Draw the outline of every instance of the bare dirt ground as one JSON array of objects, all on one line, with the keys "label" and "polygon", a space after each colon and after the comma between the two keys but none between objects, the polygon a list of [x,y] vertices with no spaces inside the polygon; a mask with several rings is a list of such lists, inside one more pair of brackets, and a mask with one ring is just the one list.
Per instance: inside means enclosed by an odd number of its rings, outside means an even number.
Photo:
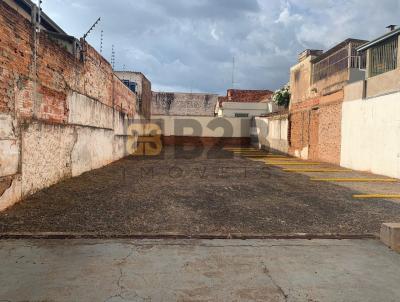
[{"label": "bare dirt ground", "polygon": [[[281,168],[243,158],[232,158],[231,153],[219,149],[192,159],[179,158],[183,154],[180,150],[174,155],[173,149],[166,149],[164,155],[156,158],[129,157],[101,169],[89,172],[79,177],[66,180],[52,187],[39,192],[0,214],[0,232],[56,232],[132,234],[143,233],[151,234],[176,233],[188,235],[205,234],[230,234],[234,233],[257,234],[324,233],[358,234],[377,233],[382,222],[398,221],[400,214],[400,205],[388,200],[377,199],[369,200],[357,200],[352,198],[353,194],[365,193],[372,184],[358,185],[356,189],[331,183],[311,182],[308,175],[283,172]],[[386,186],[400,187],[397,183],[384,185],[385,191],[392,190]]]}]

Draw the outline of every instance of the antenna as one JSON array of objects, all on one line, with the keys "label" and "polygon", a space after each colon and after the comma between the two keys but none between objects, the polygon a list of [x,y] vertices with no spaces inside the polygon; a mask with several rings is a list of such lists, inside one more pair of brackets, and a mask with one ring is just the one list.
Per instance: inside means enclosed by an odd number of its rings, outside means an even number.
[{"label": "antenna", "polygon": [[115,67],[115,52],[114,45],[112,45],[111,61],[112,68],[114,71]]},{"label": "antenna", "polygon": [[86,40],[86,38],[89,34],[95,27],[100,21],[102,19],[99,17],[96,21],[87,32],[83,37],[84,40]]},{"label": "antenna", "polygon": [[101,30],[100,45],[100,54],[102,54],[103,50],[103,30]]},{"label": "antenna", "polygon": [[235,56],[233,56],[232,65],[232,88],[234,88],[235,82]]}]

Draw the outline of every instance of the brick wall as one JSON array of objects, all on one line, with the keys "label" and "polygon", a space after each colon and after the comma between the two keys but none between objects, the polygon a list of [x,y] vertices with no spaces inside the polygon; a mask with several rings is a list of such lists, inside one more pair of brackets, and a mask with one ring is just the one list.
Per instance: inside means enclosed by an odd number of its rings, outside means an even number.
[{"label": "brick wall", "polygon": [[340,164],[341,120],[341,110],[343,99],[343,89],[335,93],[317,98],[309,99],[305,101],[293,104],[290,110],[290,145],[289,152],[293,155],[313,160],[317,160],[336,164]]},{"label": "brick wall", "polygon": [[3,1],[0,1],[0,126],[8,131],[0,131],[0,211],[24,197],[61,180],[107,164],[125,155],[122,133],[126,133],[127,122],[120,122],[134,116],[136,111],[136,96],[113,73],[111,65],[91,46],[82,42],[85,61],[80,61],[80,55],[63,46],[66,42],[45,31],[40,32],[36,64],[34,62],[33,26],[27,16],[23,16]]}]

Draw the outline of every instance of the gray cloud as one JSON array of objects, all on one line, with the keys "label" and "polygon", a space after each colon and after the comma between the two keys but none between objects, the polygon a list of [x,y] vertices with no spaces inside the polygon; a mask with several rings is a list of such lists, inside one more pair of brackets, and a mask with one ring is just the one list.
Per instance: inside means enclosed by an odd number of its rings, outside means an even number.
[{"label": "gray cloud", "polygon": [[271,0],[113,0],[44,0],[44,11],[69,33],[78,37],[82,36],[96,19],[100,15],[103,22],[90,34],[89,41],[98,50],[100,45],[100,31],[104,29],[104,56],[109,60],[111,55],[111,45],[114,44],[116,49],[116,68],[121,69],[142,71],[150,78],[155,90],[186,90],[222,93],[231,86],[232,66],[232,57],[236,58],[235,87],[246,89],[275,89],[285,84],[289,77],[289,67],[295,63],[297,54],[305,48],[327,48],[349,37],[371,39],[383,33],[384,27],[390,23],[396,23],[400,9],[400,0],[382,0],[378,3],[374,0]]}]

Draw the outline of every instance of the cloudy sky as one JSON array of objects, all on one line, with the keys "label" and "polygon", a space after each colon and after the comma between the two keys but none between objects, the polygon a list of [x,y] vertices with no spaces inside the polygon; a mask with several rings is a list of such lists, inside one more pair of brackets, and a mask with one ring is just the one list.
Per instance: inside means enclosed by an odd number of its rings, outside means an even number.
[{"label": "cloudy sky", "polygon": [[207,92],[223,94],[232,84],[233,57],[235,58],[234,87],[244,89],[276,89],[288,82],[290,66],[296,62],[297,54],[307,48],[326,49],[347,38],[373,39],[385,32],[385,26],[392,24],[400,24],[400,0],[189,0],[44,0],[43,9],[53,19],[70,35],[81,37],[98,17],[102,18],[101,22],[91,34],[88,40],[96,49],[100,50],[100,31],[104,30],[104,45],[103,54],[109,61],[111,57],[111,45],[115,44],[116,54],[116,69],[141,71],[152,81],[153,90]]}]

